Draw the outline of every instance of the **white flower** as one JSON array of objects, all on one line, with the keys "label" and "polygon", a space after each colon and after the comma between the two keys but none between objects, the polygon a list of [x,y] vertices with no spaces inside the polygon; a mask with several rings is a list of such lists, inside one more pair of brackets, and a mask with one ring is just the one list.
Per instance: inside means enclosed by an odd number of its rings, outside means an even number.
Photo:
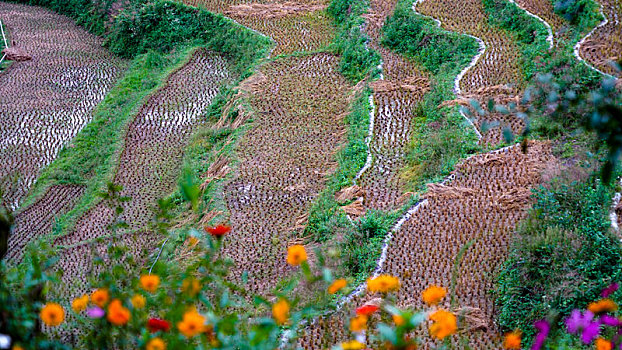
[{"label": "white flower", "polygon": [[11,337],[8,335],[4,334],[0,334],[0,349],[9,349],[11,344]]}]

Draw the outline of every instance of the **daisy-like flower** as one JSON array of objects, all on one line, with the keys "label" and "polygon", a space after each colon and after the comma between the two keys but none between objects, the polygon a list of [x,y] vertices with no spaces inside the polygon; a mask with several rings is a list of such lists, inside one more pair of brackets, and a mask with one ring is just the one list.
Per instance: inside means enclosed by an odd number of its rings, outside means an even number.
[{"label": "daisy-like flower", "polygon": [[47,325],[53,327],[60,325],[64,320],[65,316],[65,312],[63,307],[56,303],[48,303],[40,310],[40,317],[43,322]]},{"label": "daisy-like flower", "polygon": [[288,302],[284,299],[280,299],[279,301],[272,306],[272,314],[277,324],[281,325],[286,324],[289,318],[290,307]]},{"label": "daisy-like flower", "polygon": [[429,305],[437,305],[446,295],[446,291],[444,288],[434,285],[432,285],[422,292],[422,298],[425,303]]},{"label": "daisy-like flower", "polygon": [[288,248],[287,253],[287,263],[293,266],[297,266],[301,264],[303,262],[307,260],[307,254],[305,249],[304,246],[300,245],[293,245]]},{"label": "daisy-like flower", "polygon": [[141,288],[151,293],[154,293],[157,289],[160,283],[160,280],[159,276],[155,275],[147,274],[149,275],[143,275],[141,276],[139,281]]}]

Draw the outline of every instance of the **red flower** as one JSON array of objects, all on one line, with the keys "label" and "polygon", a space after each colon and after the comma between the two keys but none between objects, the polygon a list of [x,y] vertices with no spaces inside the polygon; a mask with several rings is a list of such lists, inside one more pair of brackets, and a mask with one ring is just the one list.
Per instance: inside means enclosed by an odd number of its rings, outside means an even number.
[{"label": "red flower", "polygon": [[224,225],[219,225],[215,227],[206,227],[205,229],[208,233],[214,237],[220,238],[229,232],[230,232],[231,228],[230,226]]},{"label": "red flower", "polygon": [[152,333],[159,331],[167,332],[170,328],[170,323],[165,320],[154,318],[150,318],[147,323],[147,327],[150,331]]},{"label": "red flower", "polygon": [[356,314],[358,315],[362,315],[369,316],[375,312],[379,309],[379,307],[374,305],[365,305],[356,309]]}]

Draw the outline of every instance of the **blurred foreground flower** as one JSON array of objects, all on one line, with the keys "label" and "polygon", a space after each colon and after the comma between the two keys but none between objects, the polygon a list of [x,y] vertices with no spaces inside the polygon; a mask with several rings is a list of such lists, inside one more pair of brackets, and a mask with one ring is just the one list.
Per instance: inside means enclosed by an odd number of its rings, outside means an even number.
[{"label": "blurred foreground flower", "polygon": [[437,305],[446,295],[446,291],[444,288],[434,285],[432,285],[422,292],[422,299],[426,304],[431,305]]},{"label": "blurred foreground flower", "polygon": [[289,317],[290,307],[288,302],[284,299],[280,299],[279,301],[272,306],[272,313],[273,317],[278,325],[283,325],[288,322]]},{"label": "blurred foreground flower", "polygon": [[305,249],[304,246],[300,245],[293,245],[288,248],[287,255],[287,263],[293,266],[297,266],[301,264],[303,262],[307,260],[307,254]]},{"label": "blurred foreground flower", "polygon": [[108,307],[108,311],[107,318],[109,322],[115,325],[120,326],[124,325],[128,323],[131,317],[130,311],[122,305],[121,300],[115,299],[111,301]]},{"label": "blurred foreground flower", "polygon": [[379,308],[378,306],[369,304],[366,304],[356,309],[355,311],[357,315],[362,315],[369,316],[376,312]]},{"label": "blurred foreground flower", "polygon": [[217,225],[219,226],[211,227],[206,227],[205,230],[208,233],[212,236],[217,238],[221,238],[225,235],[231,231],[231,227],[226,225]]},{"label": "blurred foreground flower", "polygon": [[141,309],[145,306],[146,302],[146,301],[145,297],[139,294],[136,294],[131,298],[131,302],[132,306],[136,309]]},{"label": "blurred foreground flower", "polygon": [[178,329],[182,334],[188,338],[193,337],[203,332],[205,328],[205,321],[207,320],[194,309],[192,309],[184,314],[181,322],[177,324]]},{"label": "blurred foreground flower", "polygon": [[160,338],[153,338],[148,342],[146,346],[146,350],[166,350],[166,343]]},{"label": "blurred foreground flower", "polygon": [[347,350],[361,350],[365,348],[365,344],[362,343],[356,340],[352,340],[350,341],[349,341],[341,343],[341,345],[342,349]]},{"label": "blurred foreground flower", "polygon": [[154,332],[161,331],[166,332],[170,330],[170,325],[168,321],[162,319],[154,318],[150,318],[147,323],[147,327],[151,333],[156,333]]},{"label": "blurred foreground flower", "polygon": [[95,319],[103,317],[105,315],[105,311],[99,307],[95,306],[87,309],[87,317]]},{"label": "blurred foreground flower", "polygon": [[350,320],[350,331],[355,332],[359,332],[367,329],[367,325],[368,317],[365,315],[357,315]]},{"label": "blurred foreground flower", "polygon": [[65,316],[65,312],[62,306],[56,303],[47,303],[42,309],[40,313],[40,317],[43,322],[47,325],[52,327],[60,325],[64,320]]},{"label": "blurred foreground flower", "polygon": [[438,339],[443,339],[446,337],[455,333],[457,329],[457,321],[456,316],[452,313],[442,309],[439,309],[433,313],[429,316],[430,320],[435,322],[429,327],[429,331],[432,336]]},{"label": "blurred foreground flower", "polygon": [[338,291],[342,289],[347,285],[347,281],[344,279],[337,279],[339,280],[335,280],[328,288],[328,290],[327,290],[329,294],[334,294]]},{"label": "blurred foreground flower", "polygon": [[520,350],[521,346],[521,333],[518,331],[514,331],[505,334],[504,341],[503,345],[504,349],[515,350]]},{"label": "blurred foreground flower", "polygon": [[89,300],[89,296],[88,295],[84,295],[80,297],[73,300],[71,306],[74,311],[74,312],[78,313],[85,310],[87,308]]},{"label": "blurred foreground flower", "polygon": [[376,292],[385,293],[392,291],[397,291],[400,287],[400,283],[398,278],[393,276],[387,275],[381,275],[374,278],[369,278],[367,281],[367,289],[372,292]]},{"label": "blurred foreground flower", "polygon": [[109,297],[108,291],[105,289],[98,289],[92,293],[91,297],[91,301],[96,305],[101,308],[105,306],[108,301]]},{"label": "blurred foreground flower", "polygon": [[148,274],[150,275],[143,275],[141,276],[139,281],[141,288],[151,293],[154,293],[157,289],[160,283],[160,278],[158,277],[160,276]]},{"label": "blurred foreground flower", "polygon": [[618,309],[618,305],[612,300],[607,298],[605,298],[589,304],[587,308],[587,309],[595,314],[599,314],[602,313],[615,311]]}]

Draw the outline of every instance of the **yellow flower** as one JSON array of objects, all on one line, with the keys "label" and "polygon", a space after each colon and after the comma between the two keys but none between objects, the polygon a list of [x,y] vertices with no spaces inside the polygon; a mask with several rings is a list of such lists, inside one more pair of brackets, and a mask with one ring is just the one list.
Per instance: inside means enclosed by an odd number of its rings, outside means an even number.
[{"label": "yellow flower", "polygon": [[595,344],[596,350],[612,350],[613,346],[611,342],[599,337],[598,339],[597,337]]},{"label": "yellow flower", "polygon": [[307,254],[305,249],[304,246],[300,245],[293,245],[288,248],[287,257],[287,263],[294,266],[298,266],[299,265],[303,262],[307,260]]},{"label": "yellow flower", "polygon": [[355,332],[359,332],[367,329],[367,325],[368,317],[365,315],[361,315],[354,316],[350,321],[350,331]]},{"label": "yellow flower", "polygon": [[14,350],[24,350],[24,348],[19,345],[13,345],[11,349]]},{"label": "yellow flower", "polygon": [[109,297],[108,291],[105,289],[98,289],[92,293],[91,296],[91,301],[96,305],[101,308],[103,308],[108,301]]},{"label": "yellow flower", "polygon": [[422,292],[422,298],[425,303],[429,305],[437,305],[446,295],[446,291],[444,288],[434,285],[432,285]]},{"label": "yellow flower", "polygon": [[393,321],[396,326],[401,326],[405,324],[405,322],[404,318],[400,315],[394,314],[392,317]]},{"label": "yellow flower", "polygon": [[166,344],[162,339],[158,337],[158,338],[151,339],[147,344],[146,346],[146,350],[166,350]]},{"label": "yellow flower", "polygon": [[369,278],[367,281],[367,287],[368,291],[386,293],[392,291],[397,291],[400,287],[400,283],[398,278],[388,275],[381,275],[375,278]]},{"label": "yellow flower", "polygon": [[146,304],[146,300],[144,296],[139,294],[135,294],[131,299],[131,302],[132,306],[136,309],[142,309]]},{"label": "yellow flower", "polygon": [[344,350],[360,350],[365,348],[365,344],[355,340],[350,340],[352,341],[349,341],[341,343],[341,348]]},{"label": "yellow flower", "polygon": [[201,288],[202,288],[200,283],[197,279],[190,277],[191,278],[186,278],[182,283],[182,291],[186,293],[190,296],[193,297],[197,295],[201,290]]},{"label": "yellow flower", "polygon": [[618,305],[612,300],[608,298],[604,299],[602,299],[598,301],[590,303],[587,308],[587,309],[595,314],[599,314],[601,313],[614,311],[618,309]]},{"label": "yellow flower", "polygon": [[191,309],[184,314],[181,322],[177,324],[178,329],[182,334],[188,338],[190,338],[202,333],[205,329],[205,317],[199,314],[195,309]]},{"label": "yellow flower", "polygon": [[333,294],[342,289],[347,285],[347,281],[344,279],[337,279],[339,280],[335,280],[328,288],[328,293]]},{"label": "yellow flower", "polygon": [[273,317],[278,325],[281,325],[286,324],[289,318],[290,307],[288,302],[284,299],[280,299],[279,301],[272,306],[272,313]]},{"label": "yellow flower", "polygon": [[109,322],[115,325],[120,326],[124,325],[128,323],[131,317],[130,310],[122,306],[121,301],[117,299],[113,299],[108,307],[107,318]]},{"label": "yellow flower", "polygon": [[88,305],[89,300],[89,296],[88,295],[84,295],[82,296],[74,299],[72,302],[71,306],[74,311],[74,312],[78,313],[86,309]]},{"label": "yellow flower", "polygon": [[435,322],[429,327],[429,333],[434,337],[442,340],[446,337],[455,333],[457,329],[457,324],[456,317],[453,313],[440,309],[430,315],[430,319]]},{"label": "yellow flower", "polygon": [[503,346],[504,349],[513,350],[520,350],[521,346],[521,333],[518,331],[513,331],[515,332],[510,332],[505,334]]},{"label": "yellow flower", "polygon": [[141,288],[151,293],[155,292],[160,284],[160,280],[159,276],[155,275],[142,275],[139,280]]},{"label": "yellow flower", "polygon": [[60,325],[64,320],[65,312],[62,306],[56,303],[48,303],[40,310],[40,317],[43,322],[47,325],[52,327]]}]

